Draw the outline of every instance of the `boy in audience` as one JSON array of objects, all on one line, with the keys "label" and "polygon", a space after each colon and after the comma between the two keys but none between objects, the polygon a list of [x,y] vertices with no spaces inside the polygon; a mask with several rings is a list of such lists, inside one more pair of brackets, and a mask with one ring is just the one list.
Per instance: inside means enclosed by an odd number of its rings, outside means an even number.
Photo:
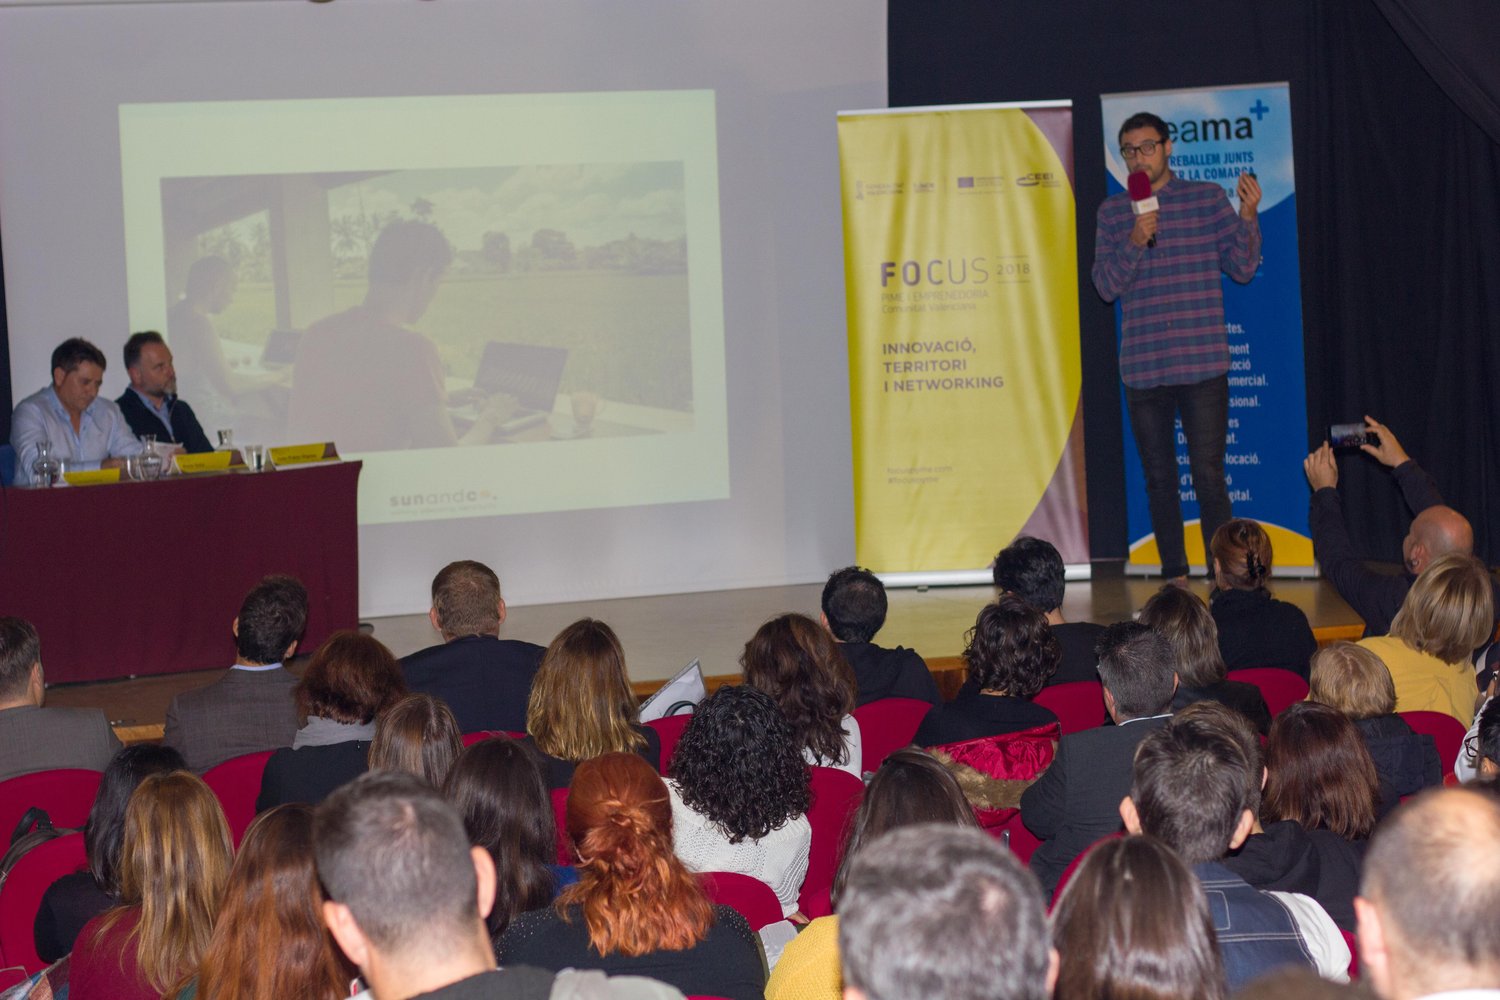
[{"label": "boy in audience", "polygon": [[1066,622],[1061,612],[1065,583],[1065,567],[1060,554],[1050,542],[1029,536],[1020,536],[998,553],[992,567],[994,584],[998,592],[1014,594],[1046,615],[1048,624],[1059,644],[1062,654],[1058,669],[1048,681],[1047,685],[1097,680],[1095,645],[1105,626],[1089,622]]},{"label": "boy in audience", "polygon": [[840,905],[839,938],[845,1000],[911,1000],[928,997],[949,1000],[1044,1000],[1051,995],[1058,973],[1058,955],[1050,943],[1043,902],[1035,881],[1000,843],[978,830],[935,824],[923,824],[891,831],[860,851],[850,869]]},{"label": "boy in audience", "polygon": [[103,713],[97,709],[43,707],[46,692],[38,632],[29,622],[14,616],[0,618],[0,781],[28,773],[59,768],[76,768],[102,771],[121,745]]},{"label": "boy in audience", "polygon": [[298,679],[283,664],[294,655],[306,625],[308,596],[303,584],[291,576],[267,576],[247,594],[231,627],[236,643],[236,661],[226,674],[214,683],[173,696],[167,714],[162,743],[179,751],[192,771],[199,774],[222,762],[238,756],[292,745],[299,723],[293,691]]},{"label": "boy in audience", "polygon": [[1098,671],[1103,687],[1104,707],[1115,723],[1063,736],[1052,764],[1021,797],[1021,821],[1043,842],[1031,857],[1031,868],[1049,895],[1072,860],[1097,840],[1119,831],[1119,802],[1130,790],[1132,756],[1143,738],[1166,723],[1177,684],[1172,648],[1165,638],[1153,630],[1136,622],[1121,622],[1104,629],[1098,643]]},{"label": "boy in audience", "polygon": [[1288,966],[1311,967],[1329,979],[1346,979],[1350,952],[1332,919],[1310,898],[1293,893],[1266,893],[1252,887],[1220,862],[1228,852],[1240,846],[1251,832],[1256,817],[1249,807],[1253,767],[1232,735],[1218,727],[1211,716],[1193,714],[1172,720],[1142,741],[1136,752],[1130,795],[1120,803],[1120,815],[1128,832],[1153,835],[1174,849],[1194,871],[1208,896],[1230,989],[1238,989],[1264,973]]},{"label": "boy in audience", "polygon": [[1462,788],[1430,791],[1400,809],[1376,833],[1367,857],[1360,897],[1356,899],[1360,961],[1365,977],[1385,1000],[1404,1000],[1442,995],[1476,998],[1500,996],[1500,869],[1493,860],[1494,846],[1500,842],[1500,800]]},{"label": "boy in audience", "polygon": [[856,705],[863,705],[879,699],[897,697],[919,699],[936,706],[942,699],[924,660],[913,650],[900,646],[888,649],[874,644],[872,640],[884,624],[888,607],[887,596],[882,582],[869,570],[852,566],[837,571],[829,577],[821,596],[822,622],[838,642],[855,675],[857,687]]}]

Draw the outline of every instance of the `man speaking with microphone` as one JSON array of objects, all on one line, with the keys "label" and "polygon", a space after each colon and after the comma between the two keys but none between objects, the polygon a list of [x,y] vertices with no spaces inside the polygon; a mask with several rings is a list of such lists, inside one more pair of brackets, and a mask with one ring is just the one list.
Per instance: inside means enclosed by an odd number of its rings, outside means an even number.
[{"label": "man speaking with microphone", "polygon": [[1122,300],[1123,326],[1119,362],[1132,427],[1145,475],[1150,515],[1165,578],[1185,579],[1188,573],[1175,448],[1174,418],[1180,414],[1200,511],[1205,553],[1215,530],[1232,516],[1224,472],[1228,411],[1229,356],[1219,272],[1243,284],[1253,279],[1260,261],[1261,235],[1256,214],[1262,191],[1254,175],[1242,172],[1236,185],[1241,207],[1237,216],[1220,185],[1176,178],[1169,167],[1172,144],[1165,121],[1146,111],[1127,118],[1119,130],[1120,152],[1131,175],[1128,191],[1108,197],[1098,209],[1093,282],[1104,301]]}]

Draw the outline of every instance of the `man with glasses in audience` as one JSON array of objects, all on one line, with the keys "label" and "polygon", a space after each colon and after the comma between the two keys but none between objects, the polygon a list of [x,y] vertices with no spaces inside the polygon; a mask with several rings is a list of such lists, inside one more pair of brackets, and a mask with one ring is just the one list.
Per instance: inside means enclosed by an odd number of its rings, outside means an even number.
[{"label": "man with glasses in audience", "polygon": [[1205,553],[1215,530],[1232,516],[1224,472],[1227,427],[1229,358],[1220,279],[1221,271],[1243,285],[1253,278],[1260,263],[1261,235],[1256,214],[1262,191],[1254,175],[1242,172],[1235,187],[1241,205],[1237,216],[1219,184],[1178,179],[1170,168],[1172,143],[1166,122],[1144,111],[1126,119],[1119,131],[1120,152],[1128,171],[1144,173],[1159,208],[1138,214],[1126,191],[1107,198],[1098,209],[1092,282],[1105,302],[1121,301],[1123,321],[1119,360],[1131,424],[1145,475],[1151,521],[1166,578],[1186,578],[1188,568],[1181,514],[1174,420],[1180,415],[1200,511]]}]

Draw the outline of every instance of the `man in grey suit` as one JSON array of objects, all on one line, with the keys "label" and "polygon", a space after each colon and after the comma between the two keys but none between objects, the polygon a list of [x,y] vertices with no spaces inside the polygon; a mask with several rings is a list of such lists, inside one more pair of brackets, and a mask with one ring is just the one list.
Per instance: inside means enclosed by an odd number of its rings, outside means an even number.
[{"label": "man in grey suit", "polygon": [[1120,830],[1119,805],[1131,789],[1133,756],[1140,742],[1170,718],[1172,699],[1178,683],[1172,646],[1160,633],[1135,621],[1110,625],[1097,641],[1098,669],[1103,688],[1104,708],[1115,723],[1067,735],[1060,740],[1054,762],[1021,797],[1021,821],[1043,842],[1033,854],[1030,866],[1050,895],[1070,862],[1097,840]]},{"label": "man in grey suit", "polygon": [[38,633],[28,621],[13,617],[0,618],[0,781],[33,772],[62,768],[102,770],[121,746],[102,711],[95,709],[43,707],[45,688]]},{"label": "man in grey suit", "polygon": [[308,599],[304,586],[291,576],[268,576],[247,594],[232,625],[237,647],[236,662],[223,677],[211,684],[175,695],[168,710],[163,743],[181,752],[190,769],[200,774],[221,762],[244,754],[290,746],[299,726],[293,691],[298,679],[282,665],[294,654],[306,623]]}]

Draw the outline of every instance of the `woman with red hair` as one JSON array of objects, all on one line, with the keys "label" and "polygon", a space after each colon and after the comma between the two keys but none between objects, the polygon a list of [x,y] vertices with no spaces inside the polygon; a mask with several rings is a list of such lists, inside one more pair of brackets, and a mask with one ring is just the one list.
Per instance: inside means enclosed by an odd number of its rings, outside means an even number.
[{"label": "woman with red hair", "polygon": [[579,763],[570,788],[565,822],[579,854],[580,881],[564,891],[553,907],[517,916],[496,945],[501,965],[527,965],[548,969],[599,969],[610,975],[640,975],[670,984],[688,995],[711,995],[737,1000],[762,1000],[766,974],[758,939],[738,911],[711,903],[697,879],[673,853],[672,812],[665,783],[640,756],[630,753],[611,753]]}]

